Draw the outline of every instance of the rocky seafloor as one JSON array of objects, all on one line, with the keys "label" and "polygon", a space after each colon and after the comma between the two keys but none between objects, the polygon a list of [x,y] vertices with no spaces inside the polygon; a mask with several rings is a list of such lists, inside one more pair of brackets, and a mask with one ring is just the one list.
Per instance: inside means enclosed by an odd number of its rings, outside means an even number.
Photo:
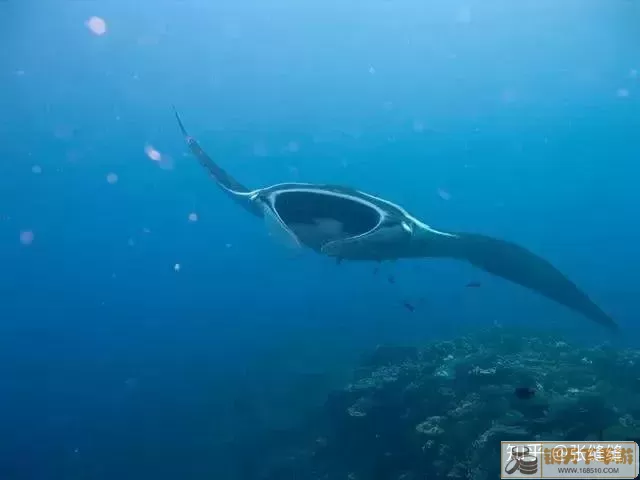
[{"label": "rocky seafloor", "polygon": [[[498,327],[450,341],[435,342],[421,347],[378,346],[353,373],[352,382],[343,389],[332,393],[319,411],[314,413],[303,427],[268,438],[270,457],[251,477],[263,480],[401,480],[458,478],[480,480],[499,477],[500,440],[622,440],[640,438],[640,351],[618,349],[605,345],[589,348],[571,345],[552,335],[527,336],[519,332]],[[519,386],[533,393],[525,396],[515,394]]]}]

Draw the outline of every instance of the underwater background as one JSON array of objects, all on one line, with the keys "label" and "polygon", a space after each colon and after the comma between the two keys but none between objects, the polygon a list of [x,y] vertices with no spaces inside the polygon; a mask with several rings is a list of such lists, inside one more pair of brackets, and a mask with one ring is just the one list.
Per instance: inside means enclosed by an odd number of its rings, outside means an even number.
[{"label": "underwater background", "polygon": [[[269,454],[255,442],[272,431],[299,427],[308,412],[323,405],[328,394],[348,382],[351,369],[378,344],[415,345],[449,339],[494,326],[528,334],[549,331],[587,348],[607,340],[616,349],[637,347],[640,241],[638,186],[640,150],[640,3],[629,0],[505,1],[308,1],[276,0],[124,2],[0,0],[0,290],[0,479],[259,479],[256,469],[241,468]],[[573,313],[526,290],[454,261],[420,260],[383,264],[376,275],[371,263],[336,263],[311,253],[294,254],[271,240],[264,225],[247,215],[220,193],[185,147],[170,107],[175,103],[192,135],[232,174],[252,188],[287,181],[343,184],[389,199],[435,228],[482,233],[518,242],[553,262],[620,323],[622,334],[615,337]]]}]

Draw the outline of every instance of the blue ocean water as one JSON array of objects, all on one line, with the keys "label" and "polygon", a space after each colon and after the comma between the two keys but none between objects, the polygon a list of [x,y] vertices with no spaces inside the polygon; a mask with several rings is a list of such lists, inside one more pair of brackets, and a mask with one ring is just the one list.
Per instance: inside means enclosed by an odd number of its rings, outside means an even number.
[{"label": "blue ocean water", "polygon": [[[372,264],[336,263],[311,253],[294,254],[270,239],[265,228],[222,195],[185,148],[170,107],[175,103],[190,131],[225,168],[250,187],[293,181],[345,184],[390,199],[436,228],[482,233],[516,241],[554,262],[621,324],[624,334],[610,341],[636,347],[640,259],[637,192],[640,115],[640,4],[633,1],[439,1],[307,2],[242,0],[235,2],[44,2],[0,1],[0,256],[3,266],[0,276],[0,479],[236,478],[227,465],[232,444],[238,457],[258,455],[247,446],[255,431],[292,422],[321,399],[360,355],[378,343],[406,344],[456,336],[496,323],[514,328],[556,330],[575,341],[602,342],[603,331],[562,307],[459,262],[418,260],[384,264],[375,276]],[[417,305],[413,313],[402,307],[405,300]],[[464,288],[469,281],[481,282],[481,288]]]}]

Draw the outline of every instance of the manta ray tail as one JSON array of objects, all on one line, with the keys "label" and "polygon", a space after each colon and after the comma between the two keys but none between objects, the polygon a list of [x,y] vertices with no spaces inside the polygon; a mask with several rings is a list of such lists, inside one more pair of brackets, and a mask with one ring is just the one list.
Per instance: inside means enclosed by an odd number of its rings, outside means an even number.
[{"label": "manta ray tail", "polygon": [[618,328],[617,323],[601,309],[583,292],[570,280],[549,262],[520,246],[510,242],[477,234],[457,233],[451,237],[441,237],[438,242],[442,244],[436,249],[440,254],[435,256],[451,257],[467,261],[476,267],[530,289],[585,316],[590,319],[613,330]]},{"label": "manta ray tail", "polygon": [[212,160],[193,137],[189,135],[174,105],[173,109],[178,125],[187,144],[191,152],[214,180],[223,191],[235,201],[255,215],[262,216],[262,213],[249,198],[250,190],[236,180]]}]

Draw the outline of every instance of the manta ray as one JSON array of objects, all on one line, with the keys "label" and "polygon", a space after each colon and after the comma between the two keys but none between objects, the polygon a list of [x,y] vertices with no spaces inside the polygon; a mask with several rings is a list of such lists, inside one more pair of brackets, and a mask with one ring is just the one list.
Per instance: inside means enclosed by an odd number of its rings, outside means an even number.
[{"label": "manta ray", "polygon": [[391,261],[401,259],[434,258],[446,258],[464,261],[489,273],[529,289],[588,318],[612,330],[618,329],[617,323],[598,306],[575,284],[549,262],[523,247],[512,242],[480,234],[437,230],[412,215],[400,206],[385,199],[345,186],[326,184],[298,183],[283,183],[251,190],[232,177],[215,162],[188,133],[175,107],[174,112],[179,128],[190,151],[224,193],[253,216],[264,219],[272,229],[292,244],[341,261]]}]

